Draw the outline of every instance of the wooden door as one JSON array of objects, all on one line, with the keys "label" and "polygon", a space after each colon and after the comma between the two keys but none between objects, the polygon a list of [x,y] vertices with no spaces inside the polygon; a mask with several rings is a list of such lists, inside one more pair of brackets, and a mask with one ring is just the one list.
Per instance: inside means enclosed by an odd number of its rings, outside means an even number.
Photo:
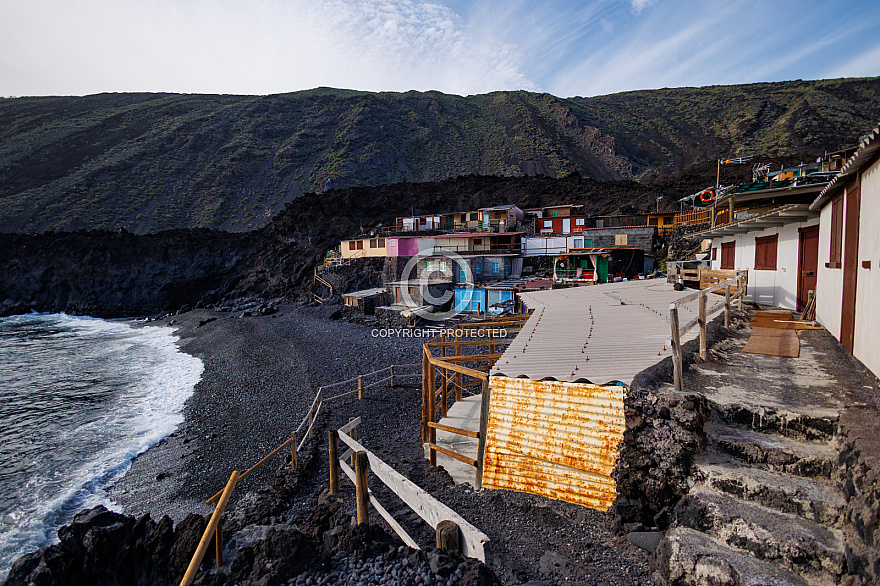
[{"label": "wooden door", "polygon": [[852,353],[854,345],[854,332],[856,316],[856,310],[855,306],[857,281],[859,236],[860,196],[860,177],[857,177],[855,184],[847,191],[845,203],[843,261],[843,281],[841,327],[841,336],[840,340],[843,346]]},{"label": "wooden door", "polygon": [[796,309],[801,312],[806,305],[810,291],[816,291],[818,260],[819,238],[819,225],[799,229],[799,250],[797,304]]}]

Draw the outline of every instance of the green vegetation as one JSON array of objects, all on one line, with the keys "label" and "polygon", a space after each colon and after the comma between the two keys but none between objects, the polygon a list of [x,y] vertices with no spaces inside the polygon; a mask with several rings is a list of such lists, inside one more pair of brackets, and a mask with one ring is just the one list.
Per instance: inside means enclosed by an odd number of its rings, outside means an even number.
[{"label": "green vegetation", "polygon": [[516,91],[463,97],[432,92],[373,93],[325,88],[271,96],[230,96],[154,94],[100,94],[95,96],[0,99],[0,231],[71,230],[113,225],[140,232],[182,227],[208,227],[240,231],[262,226],[288,202],[305,193],[391,183],[436,181],[463,175],[566,176],[575,173],[600,180],[647,179],[680,171],[704,161],[728,155],[810,156],[852,145],[876,124],[880,105],[880,78],[872,78],[639,91],[589,98],[560,99],[551,95]]}]

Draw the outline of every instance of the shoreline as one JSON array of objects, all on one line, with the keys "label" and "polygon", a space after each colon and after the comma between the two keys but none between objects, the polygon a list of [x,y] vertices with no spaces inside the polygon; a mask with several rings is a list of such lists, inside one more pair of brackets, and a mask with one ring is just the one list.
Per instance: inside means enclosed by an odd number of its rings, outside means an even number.
[{"label": "shoreline", "polygon": [[[416,338],[373,338],[369,327],[329,318],[330,309],[283,305],[273,315],[241,317],[241,313],[201,309],[166,317],[142,326],[174,326],[179,350],[202,360],[205,370],[183,410],[184,421],[178,429],[134,459],[127,473],[107,492],[112,502],[128,514],[150,513],[155,520],[167,514],[177,523],[189,513],[208,514],[213,510],[203,502],[224,486],[233,469],[244,471],[289,437],[307,411],[318,387],[392,364],[416,361],[423,340]],[[277,463],[270,462],[241,484],[231,500],[230,508],[246,494],[259,489],[272,477],[282,459]]]}]

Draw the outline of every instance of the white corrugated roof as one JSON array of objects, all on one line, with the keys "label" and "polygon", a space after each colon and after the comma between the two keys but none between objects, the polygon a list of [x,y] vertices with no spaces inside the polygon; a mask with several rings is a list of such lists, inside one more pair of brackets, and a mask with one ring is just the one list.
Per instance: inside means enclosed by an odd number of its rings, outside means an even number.
[{"label": "white corrugated roof", "polygon": [[[664,280],[654,279],[544,291],[520,293],[523,303],[534,312],[517,336],[491,370],[491,374],[512,377],[524,376],[533,380],[551,379],[568,382],[587,381],[597,384],[619,381],[630,384],[637,373],[670,355],[671,327],[669,321],[669,304],[694,291],[675,291],[672,285]],[[687,324],[697,315],[698,303],[694,302],[679,309],[679,324]],[[683,337],[682,343],[699,335],[695,327]]]}]

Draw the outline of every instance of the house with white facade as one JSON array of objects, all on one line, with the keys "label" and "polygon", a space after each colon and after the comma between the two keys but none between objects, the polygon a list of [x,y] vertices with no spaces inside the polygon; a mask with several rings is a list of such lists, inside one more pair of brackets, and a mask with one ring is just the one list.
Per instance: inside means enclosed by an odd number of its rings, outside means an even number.
[{"label": "house with white facade", "polygon": [[876,375],[880,376],[880,345],[875,338],[880,321],[880,223],[880,125],[861,141],[859,148],[843,167],[839,175],[828,184],[810,206],[811,211],[820,213],[818,244],[818,270],[816,308],[816,319],[854,355]]}]

